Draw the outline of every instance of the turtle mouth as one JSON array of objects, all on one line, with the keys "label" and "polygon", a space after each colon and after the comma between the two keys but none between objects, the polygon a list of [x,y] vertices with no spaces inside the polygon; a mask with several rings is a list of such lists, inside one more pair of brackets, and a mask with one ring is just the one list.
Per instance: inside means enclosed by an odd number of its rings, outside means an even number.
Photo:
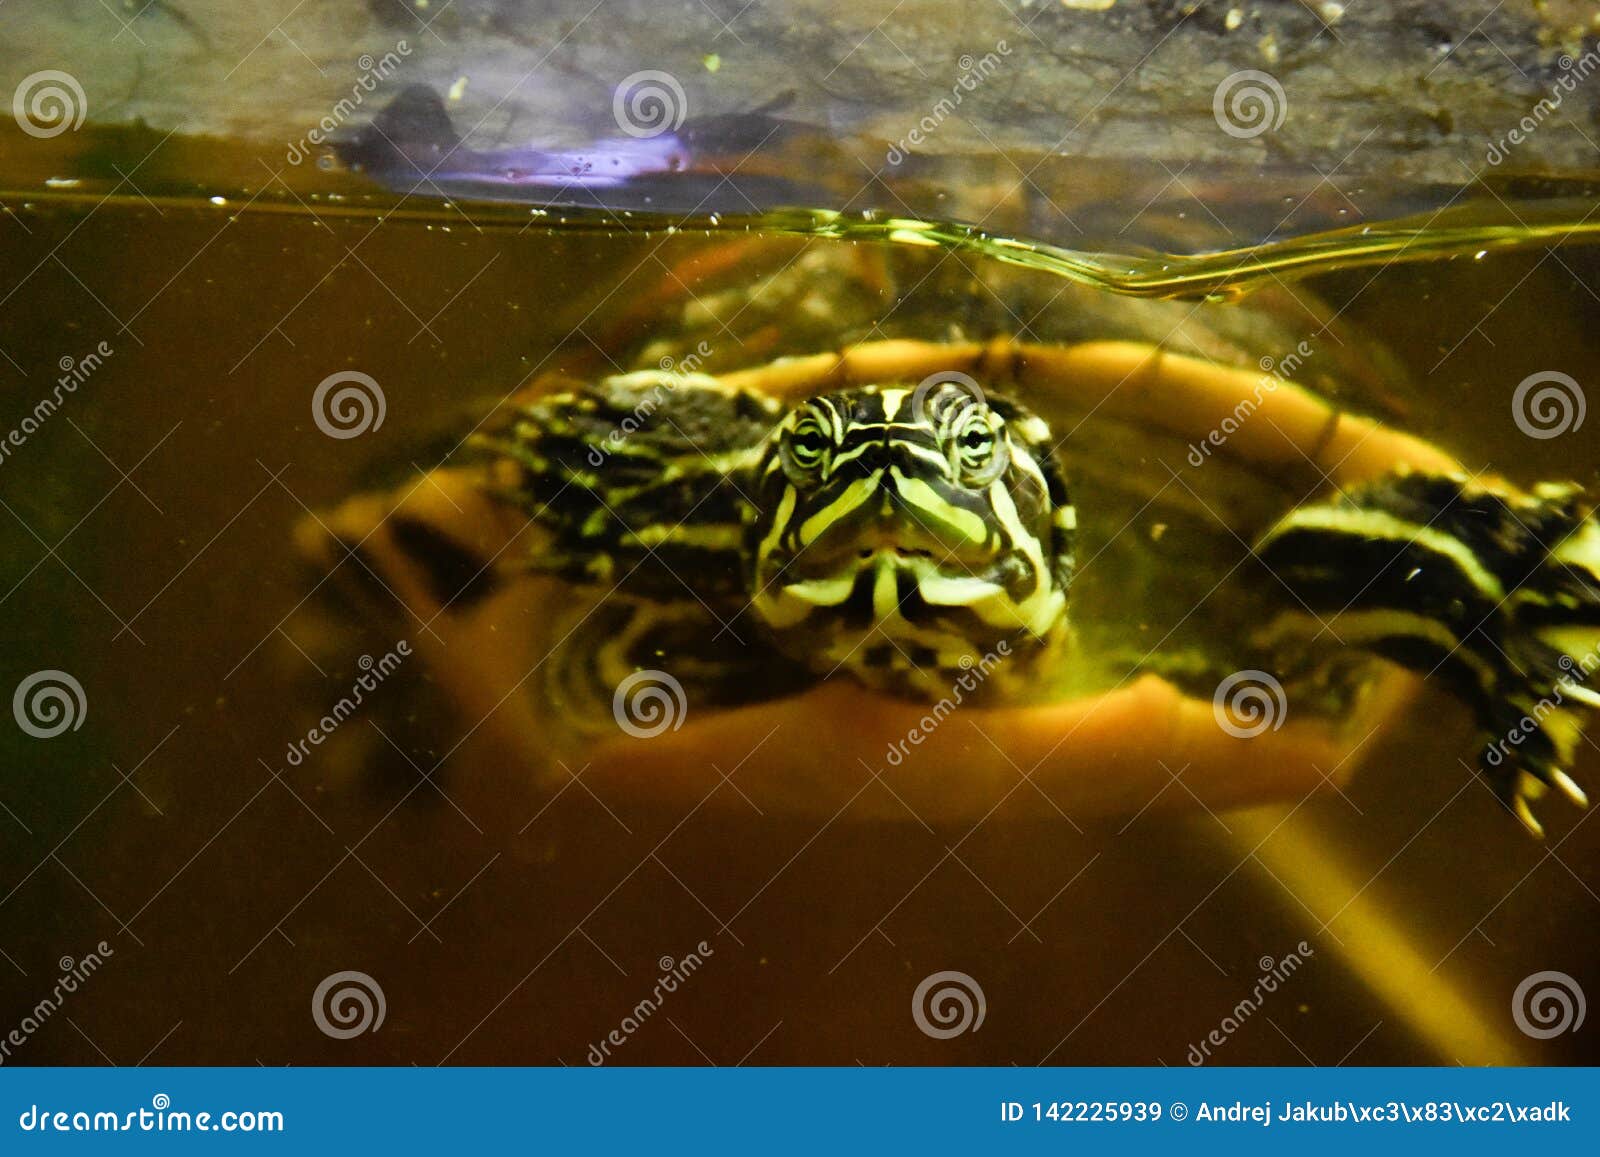
[{"label": "turtle mouth", "polygon": [[920,597],[942,592],[928,601],[951,604],[968,602],[1001,592],[1007,585],[1007,560],[988,551],[970,549],[953,551],[942,543],[885,537],[875,541],[853,540],[822,551],[816,543],[776,569],[778,587],[793,595],[825,606],[842,600],[847,592],[869,588],[884,575],[900,576],[894,581]]},{"label": "turtle mouth", "polygon": [[[836,623],[858,630],[882,628],[894,637],[943,624],[944,637],[977,637],[1000,627],[1028,626],[1006,609],[1018,567],[1000,558],[988,558],[982,566],[965,565],[947,557],[945,551],[916,545],[887,543],[874,546],[857,546],[825,567],[799,567],[797,563],[780,571],[774,583],[757,597],[760,613],[770,626],[780,630],[797,627],[819,611]],[[961,612],[977,613],[976,620],[953,620],[948,617]]]},{"label": "turtle mouth", "polygon": [[901,545],[888,545],[877,547],[862,547],[858,552],[857,557],[863,560],[870,559],[879,554],[886,554],[901,558],[934,558],[934,551],[927,549],[910,547]]},{"label": "turtle mouth", "polygon": [[786,579],[812,580],[856,574],[885,567],[922,573],[936,572],[953,577],[989,579],[1003,562],[994,552],[976,544],[964,544],[954,547],[928,537],[886,533],[881,535],[853,536],[836,544],[814,543],[798,552],[783,569]]}]

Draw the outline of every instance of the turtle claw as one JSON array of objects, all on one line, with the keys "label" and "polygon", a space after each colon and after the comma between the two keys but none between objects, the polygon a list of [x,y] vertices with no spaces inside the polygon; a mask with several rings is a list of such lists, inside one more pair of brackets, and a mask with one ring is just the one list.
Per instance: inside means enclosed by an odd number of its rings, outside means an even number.
[{"label": "turtle claw", "polygon": [[1512,807],[1513,812],[1532,836],[1537,839],[1542,839],[1544,835],[1544,829],[1532,812],[1529,806],[1527,797],[1520,794],[1515,797]]},{"label": "turtle claw", "polygon": [[1562,688],[1567,695],[1577,702],[1581,703],[1590,708],[1600,710],[1600,693],[1567,680]]},{"label": "turtle claw", "polygon": [[1556,768],[1551,771],[1551,777],[1554,783],[1573,804],[1582,808],[1586,808],[1589,802],[1586,794],[1576,782],[1562,770]]},{"label": "turtle claw", "polygon": [[1514,763],[1503,756],[1498,763],[1488,758],[1491,752],[1502,750],[1498,745],[1485,747],[1479,766],[1502,800],[1529,832],[1537,838],[1542,838],[1544,829],[1532,812],[1531,805],[1545,797],[1552,787],[1576,807],[1587,808],[1589,801],[1586,793],[1557,762],[1533,752],[1518,752]]}]

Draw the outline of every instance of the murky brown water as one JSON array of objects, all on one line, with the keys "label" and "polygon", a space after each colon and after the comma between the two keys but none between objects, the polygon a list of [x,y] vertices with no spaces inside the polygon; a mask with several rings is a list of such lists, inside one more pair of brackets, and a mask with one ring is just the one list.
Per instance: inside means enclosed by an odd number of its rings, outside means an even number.
[{"label": "murky brown water", "polygon": [[[0,939],[6,1028],[51,989],[60,957],[80,959],[104,939],[115,954],[14,1056],[33,1063],[579,1063],[653,991],[661,971],[706,943],[702,966],[612,1055],[617,1063],[1180,1063],[1231,1012],[1264,971],[1307,943],[1303,966],[1212,1053],[1218,1063],[1557,1063],[1596,1059],[1593,1031],[1536,1041],[1516,1031],[1511,992],[1531,972],[1560,969],[1600,993],[1600,828],[1547,802],[1548,842],[1532,843],[1466,770],[1471,733],[1464,711],[1433,697],[1384,735],[1349,789],[1243,813],[1187,808],[1178,785],[1151,811],[1075,823],[1022,785],[976,822],[923,823],[902,812],[829,734],[773,732],[767,747],[717,753],[720,772],[752,780],[775,750],[808,746],[840,802],[803,815],[755,789],[748,800],[713,777],[681,800],[642,802],[594,786],[551,787],[551,751],[530,750],[452,696],[435,623],[369,620],[293,548],[295,526],[355,494],[404,483],[575,330],[597,337],[668,275],[710,277],[719,239],[479,234],[465,219],[448,229],[118,205],[87,214],[49,208],[6,215],[0,260],[3,427],[18,427],[70,359],[111,351],[0,466],[0,687],[47,667],[71,672],[88,703],[81,727],[48,741],[0,727]],[[1597,477],[1595,424],[1546,442],[1517,434],[1509,393],[1530,372],[1597,365],[1595,256],[1576,249],[1330,275],[1306,286],[1392,348],[1423,389],[1387,400],[1391,418],[1517,480]],[[309,1009],[319,981],[343,969],[366,972],[382,986],[387,1014],[380,1031],[338,1041],[318,1030]],[[987,1011],[981,1030],[943,1041],[919,1032],[909,1007],[920,980],[955,969],[981,983]],[[350,441],[327,438],[310,419],[315,384],[346,368],[383,384],[384,424]],[[354,716],[296,767],[285,752],[374,659],[405,638],[417,649]],[[1594,790],[1600,767],[1591,744],[1574,775]],[[576,367],[596,357],[586,337],[562,348]],[[924,773],[959,781],[959,761]]]}]

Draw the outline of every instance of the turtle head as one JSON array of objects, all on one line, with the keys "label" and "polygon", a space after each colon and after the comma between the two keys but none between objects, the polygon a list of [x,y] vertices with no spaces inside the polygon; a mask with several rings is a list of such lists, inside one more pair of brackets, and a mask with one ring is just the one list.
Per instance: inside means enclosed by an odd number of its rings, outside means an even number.
[{"label": "turtle head", "polygon": [[1001,642],[1041,643],[1063,617],[1076,522],[1045,422],[1008,399],[987,396],[965,375],[942,375],[915,387],[869,386],[814,397],[792,409],[769,437],[757,467],[746,541],[751,605],[784,650],[824,673],[848,667],[874,687],[906,689],[971,663]]}]

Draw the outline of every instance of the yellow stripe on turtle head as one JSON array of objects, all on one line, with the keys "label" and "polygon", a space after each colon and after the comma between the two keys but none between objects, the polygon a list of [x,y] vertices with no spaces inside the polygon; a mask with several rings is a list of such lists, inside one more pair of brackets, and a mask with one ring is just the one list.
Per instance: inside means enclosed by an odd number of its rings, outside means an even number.
[{"label": "yellow stripe on turtle head", "polygon": [[921,479],[907,477],[897,468],[891,468],[899,497],[915,512],[919,512],[960,534],[968,542],[981,545],[988,540],[990,533],[989,523],[979,513],[951,503],[944,498],[937,489]]}]

